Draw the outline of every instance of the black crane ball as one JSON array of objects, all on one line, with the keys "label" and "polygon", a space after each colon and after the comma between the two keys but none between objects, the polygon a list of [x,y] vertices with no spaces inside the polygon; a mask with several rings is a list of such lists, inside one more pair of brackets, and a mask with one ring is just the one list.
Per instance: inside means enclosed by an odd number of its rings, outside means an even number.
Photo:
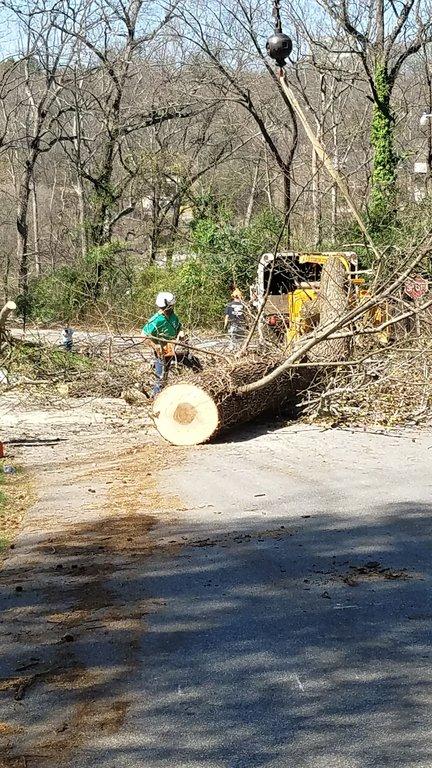
[{"label": "black crane ball", "polygon": [[283,67],[292,50],[292,41],[289,36],[281,32],[276,32],[270,36],[267,41],[266,46],[267,51],[270,57],[275,60],[280,67]]}]

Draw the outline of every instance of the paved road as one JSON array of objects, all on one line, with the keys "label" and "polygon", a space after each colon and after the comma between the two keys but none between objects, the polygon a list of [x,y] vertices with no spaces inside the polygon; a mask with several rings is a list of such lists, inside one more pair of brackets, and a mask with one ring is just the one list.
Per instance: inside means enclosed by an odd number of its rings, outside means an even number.
[{"label": "paved road", "polygon": [[[74,350],[78,352],[84,351],[91,351],[95,354],[105,354],[109,351],[111,355],[126,355],[141,358],[150,356],[148,348],[145,344],[142,336],[138,333],[115,333],[108,331],[98,331],[78,329],[74,331],[73,338]],[[60,345],[62,328],[48,329],[28,328],[24,334],[21,328],[12,328],[11,333],[16,338],[25,338],[29,341],[41,343],[51,346],[56,346]],[[228,345],[227,337],[223,336],[203,339],[192,334],[189,336],[191,345],[198,348],[218,351],[224,353]]]},{"label": "paved road", "polygon": [[[305,768],[432,768],[431,564],[431,433],[388,435],[327,431],[300,426],[262,433],[237,435],[236,439],[182,453],[165,451],[158,496],[151,497],[159,525],[148,524],[148,545],[97,555],[106,568],[96,597],[90,575],[80,577],[83,594],[90,589],[90,616],[69,631],[79,635],[70,643],[40,633],[19,658],[52,657],[52,646],[74,652],[69,686],[36,683],[21,702],[12,703],[14,721],[27,729],[11,740],[10,758],[25,755],[27,766],[82,768]],[[34,560],[38,580],[44,562],[58,614],[65,602],[60,581],[53,587],[60,559],[78,563],[86,555],[80,542],[66,550],[56,533],[45,550],[45,561]],[[86,512],[70,491],[66,496],[66,512],[57,508],[62,482],[57,479],[57,490],[51,485],[50,515],[80,516],[80,526],[91,516],[86,535],[108,535],[110,523],[99,520],[97,506]],[[48,615],[54,621],[45,583],[44,601],[36,594],[20,610],[25,629],[31,636],[31,622],[38,620],[39,631]],[[11,618],[18,598],[3,592]],[[11,699],[6,696],[0,718],[6,721],[11,712]],[[137,463],[128,470],[137,477],[148,476]],[[18,559],[9,564],[9,577],[20,572]],[[2,675],[10,674],[11,656],[6,653]],[[104,612],[108,604],[117,617],[114,625]],[[104,494],[105,476],[94,486],[97,493]],[[28,533],[21,546],[34,547]],[[170,514],[163,501],[170,496]],[[90,481],[80,479],[83,492]],[[141,537],[142,520],[134,535]]]}]

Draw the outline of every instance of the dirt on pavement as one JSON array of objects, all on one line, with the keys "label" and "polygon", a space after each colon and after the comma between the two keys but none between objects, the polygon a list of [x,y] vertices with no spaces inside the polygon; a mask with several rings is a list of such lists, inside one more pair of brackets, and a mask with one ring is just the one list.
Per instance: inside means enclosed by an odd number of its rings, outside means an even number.
[{"label": "dirt on pavement", "polygon": [[[128,708],[126,680],[134,671],[134,655],[149,612],[154,608],[143,595],[129,606],[121,602],[117,581],[123,578],[133,580],[133,573],[145,568],[145,560],[158,544],[151,533],[155,527],[174,522],[178,500],[166,493],[161,495],[157,487],[158,472],[182,461],[182,451],[160,443],[144,413],[115,403],[91,400],[61,408],[36,409],[14,398],[9,409],[3,399],[2,439],[6,442],[8,461],[22,465],[38,501],[27,510],[20,532],[9,553],[2,572],[0,599],[3,611],[3,661],[0,678],[0,768],[22,766],[42,768],[57,761],[60,752],[65,758],[95,730],[108,736],[121,726]],[[106,660],[106,638],[115,638],[114,658]],[[38,720],[28,727],[29,709],[43,707]],[[168,553],[180,545],[166,543],[160,550]],[[53,696],[58,703],[54,711],[49,702]]]}]

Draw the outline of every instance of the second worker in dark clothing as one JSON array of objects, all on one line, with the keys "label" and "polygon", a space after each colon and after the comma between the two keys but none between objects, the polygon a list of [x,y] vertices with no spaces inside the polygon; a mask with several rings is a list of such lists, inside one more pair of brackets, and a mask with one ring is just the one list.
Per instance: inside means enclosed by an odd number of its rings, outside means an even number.
[{"label": "second worker in dark clothing", "polygon": [[231,295],[231,301],[227,306],[225,311],[224,326],[228,333],[229,337],[229,350],[234,351],[241,344],[245,337],[247,321],[246,316],[246,309],[243,301],[241,292],[237,288]]}]

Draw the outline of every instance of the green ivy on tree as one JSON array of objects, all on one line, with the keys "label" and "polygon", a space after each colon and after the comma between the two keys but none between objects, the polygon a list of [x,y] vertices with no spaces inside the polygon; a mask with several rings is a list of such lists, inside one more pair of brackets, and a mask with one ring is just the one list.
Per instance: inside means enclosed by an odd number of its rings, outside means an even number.
[{"label": "green ivy on tree", "polygon": [[374,73],[374,81],[376,94],[371,127],[371,143],[373,150],[373,165],[372,180],[369,207],[369,214],[372,225],[376,228],[385,227],[391,220],[395,210],[396,200],[396,187],[398,158],[394,150],[394,121],[390,104],[392,85],[386,66],[383,62],[377,62]]}]

